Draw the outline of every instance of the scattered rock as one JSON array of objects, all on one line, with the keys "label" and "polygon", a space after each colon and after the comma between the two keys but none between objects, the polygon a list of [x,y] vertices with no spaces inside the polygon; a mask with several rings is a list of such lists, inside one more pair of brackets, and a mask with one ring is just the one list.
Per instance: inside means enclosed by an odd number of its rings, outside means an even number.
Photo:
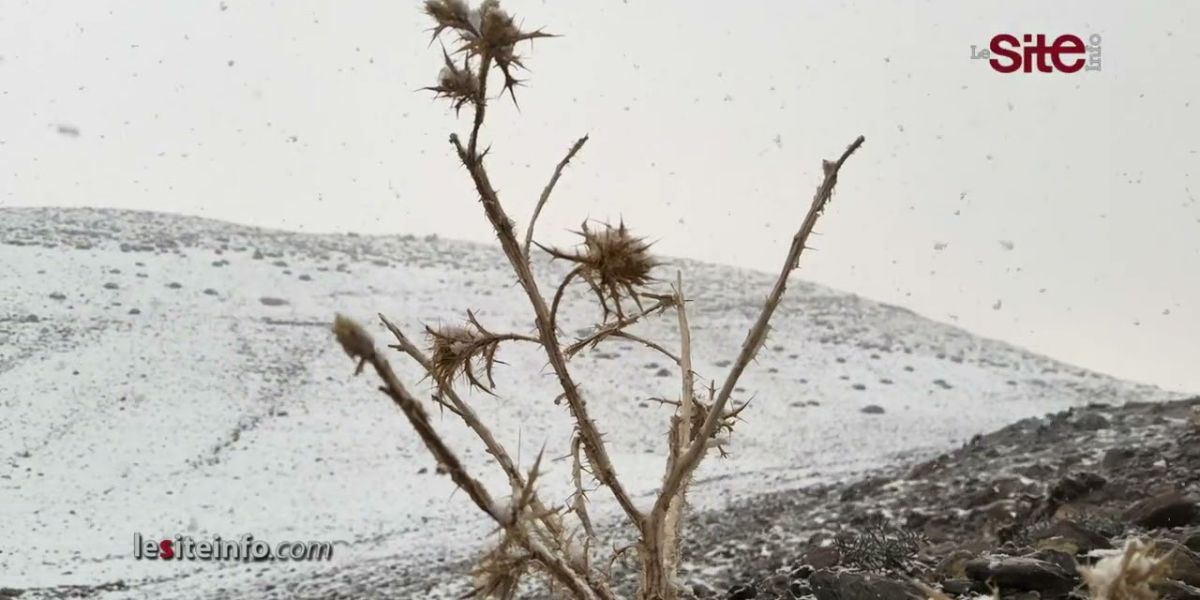
[{"label": "scattered rock", "polygon": [[840,555],[836,547],[831,546],[819,546],[808,550],[804,556],[804,563],[815,569],[827,569],[836,566],[840,561]]},{"label": "scattered rock", "polygon": [[50,298],[57,301],[62,301],[66,299],[66,295],[59,292],[54,292],[49,295],[49,299]]},{"label": "scattered rock", "polygon": [[1200,586],[1200,555],[1177,543],[1169,540],[1158,540],[1154,544],[1157,554],[1161,555],[1166,564],[1166,576],[1193,586]]},{"label": "scattered rock", "polygon": [[1110,426],[1109,420],[1104,416],[1095,412],[1085,412],[1078,415],[1074,421],[1075,427],[1081,430],[1088,431],[1096,431],[1106,429]]},{"label": "scattered rock", "polygon": [[758,588],[753,584],[739,584],[730,589],[726,597],[727,600],[752,600],[758,596]]},{"label": "scattered rock", "polygon": [[218,293],[215,289],[211,288],[207,288],[203,290],[204,295],[205,294],[214,296],[219,294]]},{"label": "scattered rock", "polygon": [[1059,565],[1052,562],[1026,557],[991,556],[970,561],[965,566],[966,575],[974,581],[995,585],[1003,589],[1046,592],[1053,594],[1064,594],[1074,588],[1077,583],[1077,574],[1073,571],[1067,571]]},{"label": "scattered rock", "polygon": [[129,315],[137,315],[141,314],[141,313],[140,309],[136,308],[131,308],[128,312]]},{"label": "scattered rock", "polygon": [[703,582],[692,580],[687,585],[695,597],[701,599],[713,598],[717,595],[715,590]]},{"label": "scattered rock", "polygon": [[1187,533],[1183,536],[1183,545],[1194,552],[1200,552],[1200,529],[1194,530]]},{"label": "scattered rock", "polygon": [[1200,506],[1194,498],[1187,497],[1177,491],[1170,491],[1138,502],[1126,509],[1122,515],[1124,519],[1136,525],[1149,529],[1153,529],[1183,526],[1200,523]]},{"label": "scattered rock", "polygon": [[1137,454],[1135,449],[1128,447],[1114,447],[1106,451],[1102,460],[1101,464],[1104,469],[1109,471],[1119,469],[1128,463]]},{"label": "scattered rock", "polygon": [[115,290],[119,288],[118,284],[114,282],[107,282],[102,286],[106,289],[111,290]]},{"label": "scattered rock", "polygon": [[1200,600],[1200,588],[1188,585],[1178,581],[1170,579],[1162,579],[1151,584],[1151,590],[1158,596],[1159,600]]},{"label": "scattered rock", "polygon": [[1098,490],[1105,486],[1107,482],[1105,478],[1094,473],[1086,472],[1068,474],[1062,478],[1049,489],[1049,496],[1051,503],[1055,506],[1074,501],[1079,499],[1094,491]]},{"label": "scattered rock", "polygon": [[808,581],[812,589],[813,595],[819,600],[908,600],[925,597],[924,593],[913,584],[873,574],[848,572],[835,572],[827,570],[819,570],[812,575]]},{"label": "scattered rock", "polygon": [[660,368],[656,373],[656,377],[667,377],[671,376],[671,371],[665,368]]},{"label": "scattered rock", "polygon": [[285,300],[279,298],[271,297],[261,297],[259,300],[262,305],[269,306],[279,306],[288,305],[289,303]]},{"label": "scattered rock", "polygon": [[885,413],[885,409],[877,405],[871,405],[867,405],[860,409],[860,413],[876,415]]},{"label": "scattered rock", "polygon": [[976,585],[971,579],[952,579],[944,580],[941,584],[941,589],[948,594],[956,596],[961,596],[969,594]]},{"label": "scattered rock", "polygon": [[1097,549],[1111,549],[1112,545],[1104,535],[1089,529],[1071,520],[1060,520],[1047,527],[1036,532],[1032,537],[1035,541],[1042,542],[1039,548],[1053,548],[1064,552],[1064,544],[1070,546],[1072,554],[1084,554]]}]

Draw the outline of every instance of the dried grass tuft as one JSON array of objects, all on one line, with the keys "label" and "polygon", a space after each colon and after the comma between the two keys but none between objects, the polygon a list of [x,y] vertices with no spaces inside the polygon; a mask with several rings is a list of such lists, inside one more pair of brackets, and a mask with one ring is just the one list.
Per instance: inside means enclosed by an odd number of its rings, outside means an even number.
[{"label": "dried grass tuft", "polygon": [[1169,563],[1161,556],[1156,556],[1152,545],[1139,540],[1129,539],[1121,553],[1104,558],[1091,567],[1080,567],[1080,574],[1090,593],[1091,600],[1154,600],[1157,596],[1150,586],[1164,577]]}]

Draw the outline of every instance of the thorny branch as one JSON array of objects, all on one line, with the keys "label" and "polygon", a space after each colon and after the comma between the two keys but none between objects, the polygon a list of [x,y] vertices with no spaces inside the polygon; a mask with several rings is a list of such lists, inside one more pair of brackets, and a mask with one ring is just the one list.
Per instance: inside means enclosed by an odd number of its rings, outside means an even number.
[{"label": "thorny branch", "polygon": [[544,189],[540,197],[527,227],[523,250],[525,257],[529,259],[536,221],[548,200],[563,171],[568,164],[588,140],[589,136],[585,135],[573,144],[566,155],[557,165],[549,182]]},{"label": "thorny branch", "polygon": [[824,179],[818,188],[804,220],[794,237],[780,274],[758,318],[749,333],[703,424],[699,434],[691,443],[667,481],[655,507],[656,513],[670,501],[670,497],[689,477],[701,460],[707,448],[707,441],[716,431],[724,414],[724,410],[742,373],[753,359],[765,341],[771,317],[782,299],[791,272],[798,267],[798,262],[815,225],[831,198],[839,170],[845,162],[866,140],[861,135],[852,142],[835,162],[823,161]]}]

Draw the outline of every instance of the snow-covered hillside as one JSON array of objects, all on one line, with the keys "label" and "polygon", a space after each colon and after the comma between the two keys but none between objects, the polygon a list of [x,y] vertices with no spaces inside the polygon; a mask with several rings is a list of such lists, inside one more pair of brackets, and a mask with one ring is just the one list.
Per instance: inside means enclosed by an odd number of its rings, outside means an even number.
[{"label": "snow-covered hillside", "polygon": [[[371,564],[375,576],[419,578],[424,566],[472,552],[490,529],[436,467],[372,378],[352,378],[353,367],[327,329],[336,311],[368,322],[382,345],[388,337],[372,316],[381,311],[416,335],[422,323],[458,323],[471,308],[491,330],[530,332],[529,311],[497,247],[401,236],[313,235],[257,229],[196,218],[141,212],[62,209],[0,209],[0,587],[108,586],[102,597],[136,597],[150,588],[159,597],[302,595],[341,585],[356,565]],[[1022,417],[1095,401],[1166,398],[1165,392],[1079,369],[889,306],[797,281],[777,316],[774,333],[742,386],[753,402],[735,434],[731,458],[704,464],[693,500],[701,507],[719,507],[729,499],[851,474],[907,455],[941,449]],[[617,341],[580,355],[571,363],[612,448],[617,470],[646,499],[660,481],[660,444],[671,409],[649,398],[677,394],[678,381],[662,358],[641,347]],[[702,376],[722,378],[773,279],[770,275],[684,261],[663,267],[663,277],[681,267],[692,310],[697,368]],[[565,449],[572,427],[535,348],[503,347],[498,398],[479,396],[474,401],[527,467],[544,443],[555,458]],[[332,563],[202,563],[134,560],[135,532],[149,537],[254,535],[264,540],[330,540],[338,542]],[[497,484],[479,445],[448,417],[439,423],[478,475]],[[595,315],[589,296],[578,290],[569,296],[564,329],[575,333]],[[553,461],[544,480],[554,500],[566,497],[565,461]],[[659,318],[639,332],[675,345],[674,318]],[[414,390],[429,390],[399,353],[393,360]],[[612,513],[605,493],[591,494],[597,512]],[[564,267],[543,263],[544,289]]]}]

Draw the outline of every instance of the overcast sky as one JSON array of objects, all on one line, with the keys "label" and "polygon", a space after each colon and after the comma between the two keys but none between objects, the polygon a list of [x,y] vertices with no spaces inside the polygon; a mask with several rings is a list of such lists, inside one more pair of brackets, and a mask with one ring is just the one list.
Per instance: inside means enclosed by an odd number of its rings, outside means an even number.
[{"label": "overcast sky", "polygon": [[[868,141],[843,172],[835,203],[819,227],[818,251],[804,258],[801,277],[887,302],[1098,370],[1175,389],[1200,392],[1200,81],[1200,2],[726,2],[602,1],[505,2],[527,24],[563,35],[527,51],[531,77],[517,108],[498,102],[487,130],[494,178],[511,213],[524,223],[551,170],[573,140],[586,133],[593,137],[565,176],[539,227],[548,242],[569,242],[560,232],[586,218],[619,219],[658,240],[659,252],[774,271],[818,183],[820,159],[834,157],[859,133]],[[162,210],[293,230],[425,233],[484,241],[494,239],[445,139],[464,124],[420,87],[433,84],[442,60],[417,3],[402,1],[5,1],[0,14],[0,206],[92,206]],[[1000,75],[969,53],[998,33],[1101,34],[1101,72]]]}]

